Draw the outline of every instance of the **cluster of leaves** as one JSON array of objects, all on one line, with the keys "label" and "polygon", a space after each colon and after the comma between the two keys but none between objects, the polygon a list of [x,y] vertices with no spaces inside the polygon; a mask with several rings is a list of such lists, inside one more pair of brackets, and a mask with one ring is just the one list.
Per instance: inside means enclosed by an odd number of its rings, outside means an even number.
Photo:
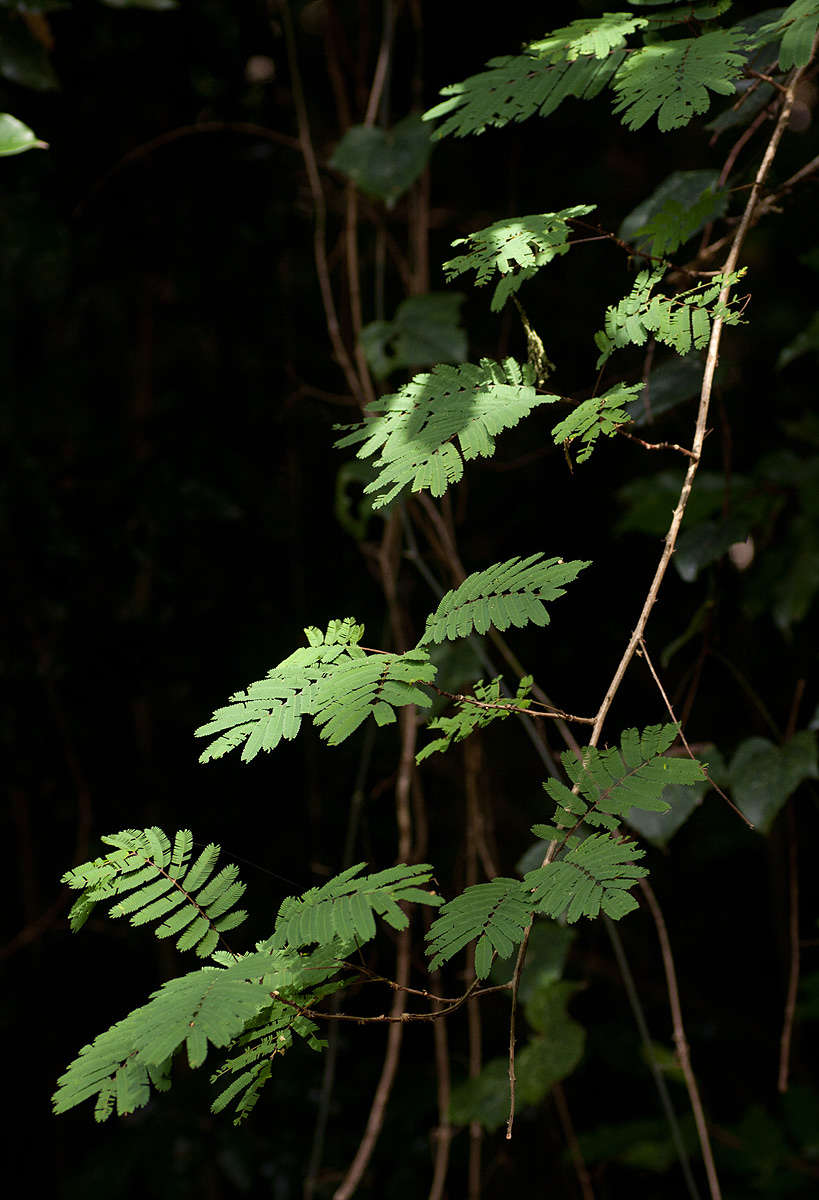
[{"label": "cluster of leaves", "polygon": [[502,365],[484,358],[479,364],[437,365],[431,372],[419,374],[396,393],[380,398],[370,406],[367,421],[347,428],[351,431],[336,442],[337,447],[358,446],[358,458],[374,458],[376,477],[364,490],[374,495],[373,508],[385,507],[409,486],[415,492],[426,488],[435,496],[442,496],[449,486],[462,479],[465,461],[494,454],[496,434],[515,426],[536,407],[557,400],[556,396],[535,394],[531,370],[507,358]]},{"label": "cluster of leaves", "polygon": [[534,680],[529,675],[520,680],[515,696],[503,701],[501,689],[501,677],[497,676],[489,683],[479,680],[474,685],[474,697],[460,696],[456,698],[456,709],[453,715],[434,718],[427,723],[427,730],[438,735],[434,740],[426,744],[416,755],[416,760],[419,764],[433,753],[447,751],[453,743],[458,743],[497,720],[506,718],[513,712],[527,709],[532,702],[528,694]]},{"label": "cluster of leaves", "polygon": [[443,264],[443,269],[449,281],[465,272],[475,270],[475,285],[482,286],[489,282],[497,272],[501,277],[495,288],[491,304],[492,311],[499,311],[511,295],[542,266],[567,253],[570,247],[568,239],[571,228],[570,223],[594,211],[594,205],[577,205],[557,212],[520,217],[501,221],[453,242],[451,246],[467,246],[466,251]]},{"label": "cluster of leaves", "polygon": [[[798,0],[774,20],[753,31],[742,23],[726,28],[709,28],[692,37],[677,37],[680,26],[711,21],[729,6],[722,4],[683,5],[656,14],[609,13],[576,21],[527,46],[521,55],[496,57],[487,64],[488,70],[441,89],[445,99],[424,115],[428,121],[444,118],[435,136],[463,136],[537,115],[548,116],[567,98],[591,99],[609,85],[616,95],[613,110],[630,130],[637,130],[655,117],[661,132],[680,128],[710,108],[712,94],[732,96],[751,55],[761,47],[779,43],[779,66],[782,71],[808,63],[819,18],[812,0]],[[627,45],[630,38],[643,38],[644,45]],[[669,29],[673,35],[665,41],[661,33]]]},{"label": "cluster of leaves", "polygon": [[53,1104],[58,1114],[96,1096],[95,1118],[102,1122],[115,1110],[122,1116],[148,1103],[152,1086],[161,1091],[170,1088],[173,1057],[184,1048],[191,1069],[203,1065],[211,1048],[230,1048],[230,1056],[213,1078],[228,1081],[213,1103],[216,1112],[235,1101],[238,1120],[246,1117],[270,1073],[272,1057],[292,1044],[294,1034],[320,1049],[316,1025],[302,1012],[341,987],[345,956],[376,936],[374,913],[397,930],[409,923],[401,901],[439,906],[441,899],[428,889],[432,869],[425,864],[399,865],[373,875],[360,875],[363,864],[355,865],[323,886],[282,902],[272,936],[245,955],[214,948],[224,931],[239,924],[244,914],[225,915],[244,890],[232,865],[206,883],[220,850],[209,845],[190,868],[186,867],[192,842],[190,831],[177,832],[173,845],[159,828],[125,831],[102,839],[114,850],[65,874],[64,883],[81,892],[73,911],[77,928],[99,901],[118,896],[112,915],[132,914],[132,924],[158,923],[155,935],[162,938],[188,925],[199,934],[181,937],[176,946],[211,957],[214,963],[169,981],[150,997],[149,1002],[86,1045],[58,1082]]},{"label": "cluster of leaves", "polygon": [[650,335],[683,356],[708,345],[713,320],[719,318],[726,324],[739,324],[742,315],[730,301],[720,300],[721,294],[736,283],[744,274],[744,270],[716,276],[711,280],[669,297],[653,293],[665,274],[665,266],[654,271],[644,270],[638,274],[631,292],[616,305],[611,306],[606,310],[604,328],[595,335],[595,342],[600,352],[597,362],[598,367],[602,366],[615,350],[630,345],[644,345]]},{"label": "cluster of leaves", "polygon": [[511,625],[521,627],[531,622],[544,627],[550,621],[545,604],[565,595],[565,588],[588,563],[534,555],[522,560],[514,558],[468,576],[459,587],[445,594],[429,618],[417,647],[402,654],[365,650],[359,645],[365,629],[351,618],[331,621],[324,635],[316,627],[305,630],[309,645],[299,649],[268,673],[266,678],[231,696],[227,706],[217,709],[210,721],[196,731],[197,736],[216,736],[199,758],[203,762],[214,759],[243,744],[242,761],[248,761],[261,751],[274,749],[282,740],[296,737],[303,717],[310,716],[319,727],[323,739],[333,746],[348,738],[371,714],[380,726],[395,721],[395,709],[410,704],[428,707],[432,701],[421,685],[433,683],[437,673],[426,648],[429,644],[486,633],[490,626],[502,630]]}]

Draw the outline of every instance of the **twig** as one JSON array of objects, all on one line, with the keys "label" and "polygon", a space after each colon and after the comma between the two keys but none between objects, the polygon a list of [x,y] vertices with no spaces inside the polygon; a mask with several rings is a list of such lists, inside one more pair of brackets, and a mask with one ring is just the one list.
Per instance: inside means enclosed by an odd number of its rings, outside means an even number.
[{"label": "twig", "polygon": [[[380,1077],[374,1095],[364,1134],[354,1157],[342,1182],[334,1193],[334,1200],[349,1200],[359,1185],[373,1152],[382,1128],[388,1102],[397,1071],[403,1037],[402,1017],[408,1015],[404,1012],[405,994],[402,990],[396,990],[390,1016],[392,1020],[387,1037],[387,1047]],[[398,982],[405,985],[409,977],[410,959],[410,930],[402,930],[399,938],[396,975]]]},{"label": "twig", "polygon": [[691,458],[695,457],[693,452],[678,444],[669,442],[664,442],[652,443],[640,438],[637,436],[628,432],[625,428],[619,427],[616,432],[648,450],[671,450],[676,451]]},{"label": "twig", "polygon": [[[789,974],[780,1045],[780,1054],[778,1080],[778,1092],[785,1093],[788,1089],[791,1044],[800,972],[799,907],[798,843],[795,812],[792,798],[787,803],[787,829],[789,872],[789,925],[790,959]],[[789,742],[795,733],[799,710],[805,686],[805,679],[799,679],[796,686],[786,729],[785,742]]]},{"label": "twig", "polygon": [[[329,1026],[323,1073],[312,1143],[303,1189],[303,1200],[312,1200],[320,1172],[335,1079],[339,1048],[339,1025],[334,1023]],[[375,739],[375,727],[371,722],[367,729],[361,751],[348,814],[344,849],[342,856],[342,870],[351,866],[361,809],[363,802],[365,785]],[[331,998],[332,1012],[339,1013],[341,1001],[341,991],[335,991]]]},{"label": "twig", "polygon": [[[378,112],[390,65],[395,12],[392,0],[385,0],[384,7],[384,17],[381,41],[374,75],[363,124],[369,126],[374,125]],[[397,0],[399,8],[401,0]]]},{"label": "twig", "polygon": [[[681,722],[677,720],[673,708],[648,652],[645,640],[641,637],[639,653],[644,657],[673,723],[678,726],[679,736],[688,754],[692,760],[697,761],[686,739]],[[747,817],[715,782],[706,770],[706,777],[711,785],[726,802],[729,806],[745,823],[750,829],[754,829],[754,825]]]},{"label": "twig", "polygon": [[355,185],[351,182],[346,186],[345,225],[346,262],[355,359],[362,388],[368,405],[375,400],[375,394],[365,353],[361,342],[362,318],[358,248],[358,195]]},{"label": "twig", "polygon": [[247,135],[298,151],[302,148],[298,139],[252,122],[234,121],[202,121],[169,130],[133,148],[127,152],[106,172],[97,180],[85,196],[76,205],[72,214],[75,219],[81,216],[91,202],[119,172],[131,164],[151,155],[155,151],[180,139],[195,135],[210,133],[231,133]]},{"label": "twig", "polygon": [[[606,717],[617,693],[652,612],[673,553],[698,467],[706,434],[708,414],[724,324],[723,317],[716,317],[713,323],[704,371],[691,457],[675,511],[665,538],[664,548],[635,627],[598,711],[590,742],[593,747],[598,743]],[[721,272],[726,276],[730,275],[736,268],[744,242],[751,225],[758,199],[776,155],[777,150],[790,116],[796,89],[805,69],[801,68],[794,73],[787,88],[779,116],[755,177],[748,199]],[[731,288],[727,284],[720,291],[719,306],[727,304]]]},{"label": "twig", "polygon": [[[373,1015],[363,1015],[329,1012],[304,1006],[275,992],[270,994],[285,1005],[294,1009],[300,1014],[316,1020],[345,1022],[366,1025],[402,1024],[440,1020],[461,1008],[473,995],[477,998],[509,990],[512,982],[477,989],[477,978],[459,998],[439,1009],[429,1012],[408,1012],[404,1011]],[[407,988],[399,979],[395,990],[397,996],[406,994]]]},{"label": "twig", "polygon": [[692,1173],[682,1135],[664,1077],[659,1067],[642,1005],[617,927],[611,919],[604,915],[604,923],[615,955],[626,992],[640,1035],[646,1060],[654,1080],[671,1133],[689,1194],[693,1200],[700,1200],[700,1193]]},{"label": "twig", "polygon": [[646,880],[642,878],[640,885],[652,915],[658,935],[666,978],[673,1025],[673,1038],[695,1120],[702,1154],[712,1200],[720,1200],[721,1192],[713,1158],[707,1126],[696,1080],[692,1067],[689,1048],[684,1027],[675,968],[669,939],[663,915],[653,890]]},{"label": "twig", "polygon": [[[480,856],[485,873],[491,879],[499,873],[491,859],[485,843],[479,781],[481,774],[482,756],[480,739],[466,740],[463,747],[464,769],[464,783],[466,798],[466,856],[465,883],[467,887],[477,884],[479,878],[478,861]],[[482,1068],[482,1026],[480,1004],[474,996],[467,1001],[469,1079],[478,1079]],[[479,1121],[471,1121],[469,1127],[469,1150],[467,1195],[469,1200],[480,1200],[481,1189],[483,1128]],[[475,947],[473,942],[467,953],[467,979],[470,984],[475,980]]]},{"label": "twig", "polygon": [[781,1037],[778,1079],[778,1092],[783,1093],[788,1091],[791,1045],[800,973],[799,908],[798,845],[795,815],[792,800],[787,806],[787,825],[789,872],[789,924],[790,958],[789,974]]},{"label": "twig", "polygon": [[[736,141],[726,158],[717,183],[717,188],[724,188],[737,159],[743,148],[748,142],[756,131],[765,121],[768,117],[768,106],[765,106],[757,115]],[[708,240],[704,238],[704,243]]]},{"label": "twig", "polygon": [[463,703],[485,710],[501,710],[506,712],[523,714],[524,716],[550,718],[577,723],[594,724],[594,718],[578,716],[558,710],[550,710],[524,707],[503,701],[494,702],[482,701],[475,697],[467,694],[449,692],[434,685],[429,685],[439,694],[450,699],[454,702]]},{"label": "twig", "polygon": [[[433,1174],[428,1200],[443,1200],[447,1174],[453,1130],[449,1117],[449,1111],[451,1092],[451,1075],[450,1071],[447,1026],[445,1021],[433,1022],[434,1050],[437,1088],[438,1124],[434,1131],[435,1151]],[[440,978],[440,970],[433,973],[433,980]]]},{"label": "twig", "polygon": [[509,1030],[508,1071],[510,1101],[506,1129],[506,1140],[511,1140],[514,1122],[516,1106],[516,1021],[520,980],[533,924],[533,917],[527,927],[517,955],[512,982],[510,1023]]},{"label": "twig", "polygon": [[357,375],[342,337],[330,279],[327,258],[326,235],[327,214],[325,198],[311,136],[289,0],[281,0],[281,11],[299,135],[299,140],[314,206],[314,257],[328,332],[336,359],[344,374],[348,387],[362,406],[366,401],[366,393]]},{"label": "twig", "polygon": [[561,1083],[555,1083],[552,1089],[552,1093],[572,1161],[575,1169],[583,1200],[594,1200],[594,1193],[589,1175],[576,1134],[566,1099],[564,1088]]}]

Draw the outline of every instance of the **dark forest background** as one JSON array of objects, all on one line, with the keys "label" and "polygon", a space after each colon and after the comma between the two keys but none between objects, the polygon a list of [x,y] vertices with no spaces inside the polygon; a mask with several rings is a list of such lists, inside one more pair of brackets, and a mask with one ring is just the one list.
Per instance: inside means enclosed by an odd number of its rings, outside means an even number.
[{"label": "dark forest background", "polygon": [[[312,254],[312,203],[301,156],[280,16],[259,0],[181,0],[178,6],[74,3],[0,7],[0,108],[24,119],[51,148],[0,161],[0,348],[4,459],[0,521],[5,584],[3,757],[8,785],[3,1009],[6,1107],[15,1120],[10,1147],[30,1188],[61,1197],[302,1196],[324,1063],[305,1047],[285,1056],[246,1128],[209,1115],[207,1079],[191,1075],[133,1118],[96,1127],[88,1110],[53,1120],[49,1101],[56,1077],[83,1044],[137,1004],[173,970],[170,951],[120,924],[99,920],[72,938],[60,874],[97,851],[99,834],[154,823],[220,843],[248,880],[254,936],[266,935],[279,902],[338,871],[364,734],[330,750],[311,731],[246,767],[233,758],[201,767],[193,732],[230,693],[262,675],[300,643],[302,627],[353,613],[383,645],[385,608],[374,555],[384,522],[374,516],[357,536],[339,517],[333,424],[357,418],[328,342]],[[708,601],[707,622],[670,658],[664,678],[676,704],[685,702],[695,666],[701,675],[688,717],[687,738],[729,756],[743,739],[808,727],[819,702],[816,663],[819,569],[815,352],[777,371],[778,352],[808,325],[817,301],[816,183],[809,181],[751,235],[748,325],[729,330],[705,469],[765,481],[773,501],[756,520],[757,563],[742,575],[723,557],[688,582],[671,572],[649,631],[658,657]],[[712,791],[665,851],[648,851],[677,960],[689,1037],[727,1195],[810,1196],[818,1182],[816,792],[808,782],[765,836],[747,830]],[[602,694],[641,605],[660,539],[625,522],[624,484],[676,467],[619,438],[571,474],[538,414],[501,438],[495,459],[470,465],[452,507],[466,570],[537,550],[595,562],[554,611],[550,637],[529,630],[514,637],[515,653],[569,712],[589,712]],[[721,166],[736,133],[625,131],[602,100],[564,105],[551,119],[434,145],[428,183],[430,289],[441,290],[451,240],[505,216],[595,202],[599,223],[611,230],[672,171]],[[573,941],[565,973],[584,984],[571,1008],[588,1033],[585,1057],[564,1088],[600,1198],[685,1195],[612,950],[602,925],[590,924]],[[394,5],[396,25],[386,122],[434,104],[438,89],[596,5],[562,5],[559,17],[533,2],[490,8],[416,1]],[[381,36],[383,8],[376,0],[293,2],[293,12],[316,153],[327,164],[344,128],[331,71],[343,72],[353,122],[362,120]],[[526,305],[569,392],[590,386],[593,334],[606,305],[628,291],[631,266],[616,245],[584,245],[529,285]],[[409,1027],[385,1128],[360,1194],[400,1198],[427,1195],[437,1109],[431,1031]],[[482,786],[491,806],[494,852],[503,874],[514,874],[534,820],[545,820],[540,764],[511,720],[482,737]],[[554,1105],[525,1111],[511,1144],[494,1132],[484,1144],[484,1194],[579,1195]],[[359,1141],[383,1054],[382,1031],[344,1027],[318,1195],[331,1195]],[[423,767],[428,849],[446,895],[463,885],[463,762],[455,753]],[[378,731],[368,770],[355,854],[379,869],[396,855],[392,787],[399,744],[395,728]],[[374,228],[405,246],[416,190],[391,209],[362,200],[359,231],[364,320],[391,315],[406,293],[389,262],[378,297]],[[800,865],[803,974],[788,1093],[776,1093],[779,1040],[789,964],[789,851],[795,838]],[[654,1038],[671,1051],[671,1027],[655,928],[641,911],[621,931]],[[470,357],[527,354],[515,313],[489,314],[487,292],[462,288]],[[648,672],[635,663],[610,718],[612,731],[666,719]],[[345,180],[323,169],[331,259],[345,337],[352,332],[341,272]],[[810,93],[802,126],[787,135],[774,173],[784,179],[817,152]],[[401,601],[417,633],[435,601],[411,563],[400,574]],[[509,1014],[505,1001],[484,1008],[485,1055],[503,1054]],[[781,617],[782,554],[805,559],[798,602]],[[455,1137],[448,1196],[465,1195],[466,1132]],[[450,1027],[454,1077],[466,1074],[465,1022]],[[686,441],[691,406],[667,417],[661,437]],[[758,466],[773,450],[785,455],[777,483]],[[392,951],[387,936],[371,965],[389,975]],[[668,1084],[681,1114],[687,1099],[671,1067]]]}]

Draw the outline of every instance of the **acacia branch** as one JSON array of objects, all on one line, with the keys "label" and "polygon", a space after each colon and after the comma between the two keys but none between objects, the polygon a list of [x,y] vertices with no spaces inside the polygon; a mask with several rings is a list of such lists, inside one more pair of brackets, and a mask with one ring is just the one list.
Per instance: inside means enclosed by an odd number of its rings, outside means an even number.
[{"label": "acacia branch", "polygon": [[[589,744],[595,747],[600,738],[605,720],[636,650],[640,643],[676,546],[680,529],[699,464],[706,432],[709,409],[724,324],[723,317],[717,316],[713,323],[704,372],[690,461],[675,510],[665,538],[664,548],[635,627],[598,711]],[[797,86],[806,68],[801,68],[794,73],[784,95],[780,113],[755,177],[751,191],[722,269],[722,274],[727,276],[735,271],[744,242],[752,223],[760,194],[770,170],[789,119]],[[723,307],[729,299],[731,288],[727,283],[720,291],[718,302]]]}]

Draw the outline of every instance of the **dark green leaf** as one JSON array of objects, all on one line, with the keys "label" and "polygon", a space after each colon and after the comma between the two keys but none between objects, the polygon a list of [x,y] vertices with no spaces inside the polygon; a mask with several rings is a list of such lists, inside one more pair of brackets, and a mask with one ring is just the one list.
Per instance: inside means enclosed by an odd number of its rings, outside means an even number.
[{"label": "dark green leaf", "polygon": [[364,192],[384,201],[388,208],[392,208],[400,197],[409,189],[425,168],[432,149],[431,132],[418,115],[409,115],[389,130],[363,125],[352,126],[345,134],[330,160],[330,165],[348,177]]}]

